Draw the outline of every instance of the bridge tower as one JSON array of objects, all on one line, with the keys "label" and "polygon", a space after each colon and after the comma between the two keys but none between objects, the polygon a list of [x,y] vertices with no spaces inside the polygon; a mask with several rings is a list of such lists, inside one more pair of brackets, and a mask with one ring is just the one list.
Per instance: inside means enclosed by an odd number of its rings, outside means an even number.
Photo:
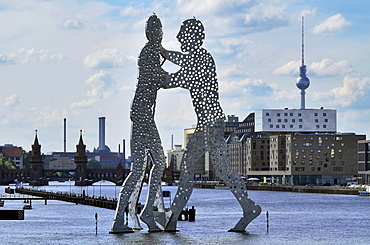
[{"label": "bridge tower", "polygon": [[87,178],[87,165],[88,159],[86,155],[86,146],[83,141],[82,134],[82,130],[80,130],[80,137],[78,145],[76,145],[76,154],[74,158],[74,159],[76,165],[75,174],[75,185],[78,186],[83,186],[88,185],[87,181],[84,180]]},{"label": "bridge tower", "polygon": [[41,154],[41,146],[39,143],[37,135],[37,130],[35,130],[35,135],[34,144],[30,147],[32,147],[32,153],[30,157],[31,172],[30,173],[30,184],[35,186],[48,185],[48,181],[45,179],[44,174],[43,158]]}]

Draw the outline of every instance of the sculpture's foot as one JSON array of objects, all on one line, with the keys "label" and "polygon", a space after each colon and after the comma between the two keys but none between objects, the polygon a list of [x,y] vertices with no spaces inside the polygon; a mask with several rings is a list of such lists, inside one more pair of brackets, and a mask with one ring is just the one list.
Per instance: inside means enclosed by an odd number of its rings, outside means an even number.
[{"label": "sculpture's foot", "polygon": [[154,218],[157,223],[158,223],[164,230],[166,226],[169,221],[170,217],[171,217],[172,213],[171,211],[164,212],[154,211]]},{"label": "sculpture's foot", "polygon": [[163,230],[159,228],[155,228],[153,229],[149,229],[148,232],[162,232]]},{"label": "sculpture's foot", "polygon": [[260,215],[261,211],[261,207],[257,205],[254,205],[252,209],[246,214],[247,213],[244,213],[244,217],[241,218],[234,228],[230,229],[229,232],[245,232],[245,230],[248,224]]},{"label": "sculpture's foot", "polygon": [[165,228],[166,233],[167,232],[176,232],[180,230],[177,230],[177,223],[178,215],[176,215],[170,211],[172,213],[169,218]]},{"label": "sculpture's foot", "polygon": [[133,229],[125,225],[124,225],[120,227],[114,227],[108,232],[111,234],[126,233],[133,233],[134,231]]},{"label": "sculpture's foot", "polygon": [[154,232],[161,231],[163,230],[159,228],[155,222],[154,219],[153,213],[149,213],[147,209],[144,209],[140,215],[140,220],[144,222],[148,227],[149,228],[149,232]]}]

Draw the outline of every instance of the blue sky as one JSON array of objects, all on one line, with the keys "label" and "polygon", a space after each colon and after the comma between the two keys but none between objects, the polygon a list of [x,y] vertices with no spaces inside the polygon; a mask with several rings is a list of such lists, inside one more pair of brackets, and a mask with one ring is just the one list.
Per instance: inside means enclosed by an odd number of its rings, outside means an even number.
[{"label": "blue sky", "polygon": [[[91,150],[98,145],[98,117],[106,116],[106,144],[116,152],[122,139],[126,139],[126,151],[129,152],[130,125],[129,114],[131,101],[135,91],[137,72],[137,57],[146,40],[144,31],[146,19],[154,12],[161,18],[164,32],[163,46],[170,50],[180,50],[179,44],[175,38],[182,21],[194,16],[203,22],[206,32],[206,39],[203,46],[213,55],[217,68],[221,104],[226,115],[237,115],[241,121],[251,112],[259,109],[276,108],[300,108],[300,91],[294,86],[299,70],[301,55],[301,15],[305,16],[305,61],[311,84],[306,91],[306,108],[329,108],[338,110],[338,131],[370,135],[368,124],[370,117],[370,106],[368,100],[370,92],[370,62],[369,1],[300,1],[206,0],[108,1],[48,0],[6,1],[0,0],[0,22],[4,24],[0,30],[0,69],[2,89],[0,89],[0,144],[12,143],[29,150],[34,138],[34,130],[37,129],[43,152],[63,151],[63,118],[67,117],[67,151],[75,151],[80,129],[84,131],[84,138],[87,148]],[[183,128],[191,127],[196,121],[188,91],[180,89],[159,90],[157,102],[156,119],[165,149],[169,149],[173,133],[175,143],[183,144]],[[170,72],[177,71],[177,67],[166,62],[164,68]]]}]

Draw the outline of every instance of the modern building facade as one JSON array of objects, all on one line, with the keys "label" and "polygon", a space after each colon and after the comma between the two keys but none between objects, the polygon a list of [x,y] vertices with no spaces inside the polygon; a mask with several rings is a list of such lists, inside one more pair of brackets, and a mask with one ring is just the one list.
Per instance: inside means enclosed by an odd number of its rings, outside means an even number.
[{"label": "modern building facade", "polygon": [[6,144],[2,146],[0,146],[0,156],[7,159],[7,160],[11,160],[15,165],[17,170],[18,169],[22,169],[23,167],[23,156],[22,151],[23,151],[22,147],[15,146],[11,144]]},{"label": "modern building facade", "polygon": [[366,184],[369,185],[370,183],[370,140],[360,140],[358,143],[358,183],[362,184]]},{"label": "modern building facade", "polygon": [[336,110],[320,108],[321,109],[290,109],[287,108],[283,109],[264,109],[255,111],[255,132],[296,132],[307,133],[311,132],[326,133],[335,133],[337,130],[336,126],[337,126]]}]

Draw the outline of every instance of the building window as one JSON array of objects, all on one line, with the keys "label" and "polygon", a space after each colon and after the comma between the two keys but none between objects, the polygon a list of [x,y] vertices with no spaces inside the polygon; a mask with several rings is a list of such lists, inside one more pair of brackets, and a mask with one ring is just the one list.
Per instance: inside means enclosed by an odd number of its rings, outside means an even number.
[{"label": "building window", "polygon": [[267,111],[266,116],[269,116],[269,113]]},{"label": "building window", "polygon": [[290,116],[293,116],[293,113],[290,113]]},{"label": "building window", "polygon": [[280,116],[280,113],[277,113],[277,116]]},{"label": "building window", "polygon": [[301,113],[298,113],[299,118],[301,115]]},{"label": "building window", "polygon": [[315,122],[318,123],[318,119],[315,119]]},{"label": "building window", "polygon": [[326,116],[326,113],[323,113],[323,116]]},{"label": "building window", "polygon": [[303,167],[297,167],[296,166],[295,171],[304,171],[306,169]]},{"label": "building window", "polygon": [[318,116],[318,113],[314,113],[314,116]]},{"label": "building window", "polygon": [[299,125],[299,128],[302,128],[302,125]]},{"label": "building window", "polygon": [[328,122],[328,119],[324,119],[324,122]]},{"label": "building window", "polygon": [[292,137],[293,140],[296,140],[296,137]]},{"label": "building window", "polygon": [[311,167],[311,171],[315,171],[315,167]]},{"label": "building window", "polygon": [[345,146],[345,143],[341,143],[341,146]]},{"label": "building window", "polygon": [[319,161],[319,165],[322,165],[324,163],[321,161]]},{"label": "building window", "polygon": [[335,165],[335,161],[332,161],[332,165]]},{"label": "building window", "polygon": [[299,119],[299,122],[302,122],[302,119]]},{"label": "building window", "polygon": [[333,167],[333,171],[341,171],[344,169],[341,167]]},{"label": "building window", "polygon": [[317,167],[317,171],[321,171],[321,167]]},{"label": "building window", "polygon": [[320,128],[320,126],[318,125],[316,125],[316,128]]},{"label": "building window", "polygon": [[288,119],[284,119],[284,122],[288,122]]},{"label": "building window", "polygon": [[268,118],[268,122],[271,122],[271,118]]},{"label": "building window", "polygon": [[270,124],[270,128],[273,128],[273,126],[274,125]]},{"label": "building window", "polygon": [[326,128],[326,125],[323,125],[323,128]]},{"label": "building window", "polygon": [[278,119],[278,122],[281,122],[281,119]]},{"label": "building window", "polygon": [[279,128],[279,125],[276,125],[276,128]]},{"label": "building window", "polygon": [[289,114],[285,113],[284,112],[284,116],[287,116]]},{"label": "building window", "polygon": [[295,119],[292,119],[293,124],[295,121]]},{"label": "building window", "polygon": [[290,125],[290,128],[293,128],[293,125]]},{"label": "building window", "polygon": [[341,165],[344,165],[344,161],[341,161]]},{"label": "building window", "polygon": [[307,140],[307,137],[303,137],[303,140]]}]

